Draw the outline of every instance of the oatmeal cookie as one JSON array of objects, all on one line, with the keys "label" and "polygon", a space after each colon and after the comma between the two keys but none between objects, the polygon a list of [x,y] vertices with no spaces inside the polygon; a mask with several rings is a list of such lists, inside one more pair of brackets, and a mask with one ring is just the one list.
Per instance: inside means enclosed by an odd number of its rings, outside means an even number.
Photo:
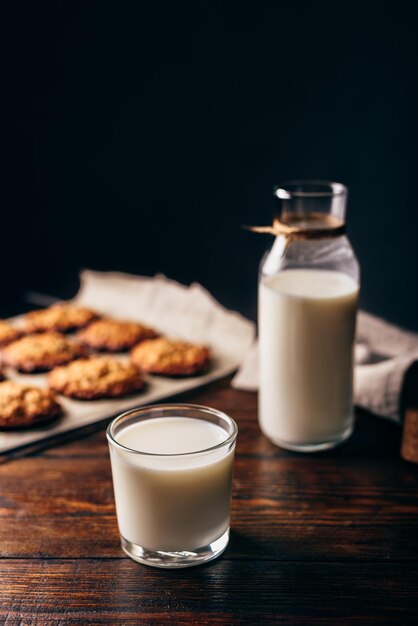
[{"label": "oatmeal cookie", "polygon": [[121,397],[142,389],[144,385],[143,377],[136,367],[132,363],[121,361],[111,356],[99,356],[86,359],[80,359],[66,366],[58,367],[48,374],[48,385],[54,390],[68,397],[85,400]]},{"label": "oatmeal cookie", "polygon": [[4,346],[19,338],[23,333],[17,328],[12,326],[8,321],[4,320],[0,320],[0,347]]},{"label": "oatmeal cookie", "polygon": [[74,359],[86,355],[86,348],[78,344],[59,333],[52,331],[24,337],[10,344],[3,349],[3,362],[7,365],[15,368],[24,373],[48,371],[54,367],[60,365],[65,364]]},{"label": "oatmeal cookie", "polygon": [[51,391],[32,386],[10,381],[0,383],[0,428],[6,428],[8,429],[30,427],[45,423],[51,421],[56,418],[61,414],[62,410],[55,398],[55,394]]},{"label": "oatmeal cookie", "polygon": [[131,358],[133,363],[142,370],[149,373],[170,376],[190,376],[200,373],[206,369],[210,362],[210,350],[206,347],[182,341],[175,341],[164,338],[157,338],[142,342],[131,351]]},{"label": "oatmeal cookie", "polygon": [[93,322],[77,333],[77,339],[83,344],[100,351],[116,352],[128,350],[143,340],[159,336],[153,329],[136,322],[124,321],[109,319],[102,319]]},{"label": "oatmeal cookie", "polygon": [[24,330],[28,333],[40,332],[53,330],[61,332],[68,332],[83,327],[95,319],[99,317],[97,313],[87,308],[81,307],[67,303],[58,303],[45,309],[36,310],[28,313],[23,317]]}]

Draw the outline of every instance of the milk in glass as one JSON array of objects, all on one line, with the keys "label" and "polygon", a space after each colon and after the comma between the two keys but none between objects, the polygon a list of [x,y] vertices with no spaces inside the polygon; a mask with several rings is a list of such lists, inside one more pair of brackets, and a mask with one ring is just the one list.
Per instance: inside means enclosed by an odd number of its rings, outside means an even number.
[{"label": "milk in glass", "polygon": [[207,545],[221,537],[229,529],[231,489],[234,450],[225,451],[222,447],[209,450],[226,440],[228,436],[225,430],[216,424],[201,419],[181,417],[158,417],[128,425],[117,434],[116,440],[121,446],[141,452],[136,455],[119,447],[111,449],[111,457],[117,515],[120,533],[125,540],[147,549],[170,552],[193,550]]}]

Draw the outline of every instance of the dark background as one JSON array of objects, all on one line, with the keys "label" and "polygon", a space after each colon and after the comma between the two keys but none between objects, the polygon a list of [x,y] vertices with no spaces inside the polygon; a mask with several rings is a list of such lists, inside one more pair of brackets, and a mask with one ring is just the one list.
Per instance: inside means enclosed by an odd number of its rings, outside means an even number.
[{"label": "dark background", "polygon": [[1,298],[3,306],[16,301],[29,289],[66,297],[75,294],[78,270],[83,267],[151,275],[158,271],[185,283],[200,281],[224,304],[255,318],[258,262],[270,238],[242,231],[241,223],[269,223],[273,212],[272,188],[278,181],[303,177],[339,180],[350,187],[348,215],[349,234],[362,266],[362,307],[411,328],[418,329],[418,227],[416,189],[417,159],[417,79],[416,20],[407,8],[413,3],[391,2],[370,3],[274,1],[250,2],[43,2],[13,3],[3,21],[5,46],[2,97],[4,105],[1,266],[3,276]]}]

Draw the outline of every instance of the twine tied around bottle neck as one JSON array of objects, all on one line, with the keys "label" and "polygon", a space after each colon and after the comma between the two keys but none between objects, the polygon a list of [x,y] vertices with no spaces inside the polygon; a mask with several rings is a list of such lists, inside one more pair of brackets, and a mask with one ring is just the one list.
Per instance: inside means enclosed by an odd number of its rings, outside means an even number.
[{"label": "twine tied around bottle neck", "polygon": [[285,237],[288,241],[293,240],[315,239],[332,238],[342,236],[346,231],[346,226],[344,222],[335,216],[327,214],[315,212],[308,212],[297,214],[289,214],[274,218],[271,226],[245,226],[246,229],[256,233],[263,233]]}]

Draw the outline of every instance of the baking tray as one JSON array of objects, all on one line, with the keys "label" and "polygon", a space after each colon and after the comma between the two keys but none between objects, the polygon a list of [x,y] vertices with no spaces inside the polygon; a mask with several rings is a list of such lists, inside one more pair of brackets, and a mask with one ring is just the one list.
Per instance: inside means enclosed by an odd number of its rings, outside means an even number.
[{"label": "baking tray", "polygon": [[[154,277],[141,277],[118,273],[84,270],[80,277],[81,288],[72,303],[97,309],[100,313],[116,318],[137,320],[156,328],[164,335],[207,345],[211,350],[213,358],[210,369],[202,375],[185,378],[170,378],[158,376],[146,376],[146,388],[140,392],[118,399],[93,400],[87,401],[69,399],[57,394],[58,399],[63,408],[63,416],[53,423],[36,428],[17,431],[0,431],[0,454],[4,453],[70,432],[110,418],[126,410],[167,399],[222,378],[236,370],[254,338],[254,325],[237,313],[225,309],[199,284],[184,286],[161,275]],[[10,368],[5,368],[6,378],[41,387],[47,387],[46,374],[21,374]],[[20,325],[21,317],[13,318],[12,323]],[[114,354],[117,358],[128,359],[127,355]]]}]

